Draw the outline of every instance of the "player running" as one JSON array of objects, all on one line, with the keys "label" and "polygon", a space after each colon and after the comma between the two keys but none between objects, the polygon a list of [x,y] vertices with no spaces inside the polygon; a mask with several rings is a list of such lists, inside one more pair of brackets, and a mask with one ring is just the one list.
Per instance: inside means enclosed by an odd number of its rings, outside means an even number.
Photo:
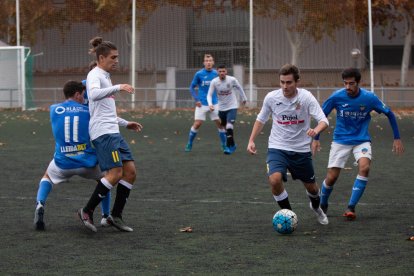
[{"label": "player running", "polygon": [[232,154],[236,149],[236,145],[234,139],[234,124],[236,120],[237,110],[239,107],[239,102],[237,96],[232,90],[238,90],[242,102],[242,106],[246,104],[247,98],[243,89],[235,77],[227,76],[227,70],[224,65],[220,65],[217,70],[218,70],[219,77],[214,78],[210,84],[207,97],[208,104],[211,112],[214,112],[215,106],[213,103],[213,97],[215,90],[218,98],[218,103],[219,117],[221,121],[221,126],[226,129],[226,146],[224,150],[224,154]]},{"label": "player running", "polygon": [[[310,144],[313,137],[328,127],[328,121],[319,104],[312,94],[305,89],[297,88],[297,84],[299,80],[299,69],[293,65],[287,64],[282,67],[279,72],[280,83],[281,89],[275,90],[267,94],[264,100],[262,108],[254,124],[247,148],[247,151],[252,154],[256,154],[257,152],[254,140],[262,130],[266,121],[272,116],[273,122],[268,144],[267,163],[267,169],[268,177],[274,199],[276,200],[281,209],[291,209],[287,192],[284,187],[283,181],[287,181],[287,169],[291,174],[293,179],[300,179],[306,188],[308,196],[310,200],[310,208],[315,214],[319,223],[325,225],[329,223],[328,219],[319,206],[320,202],[319,189],[316,182],[312,160],[312,154],[310,150]],[[311,116],[319,123],[314,129],[310,128]]]},{"label": "player running", "polygon": [[[358,174],[354,182],[350,199],[348,203],[348,207],[343,216],[350,220],[356,219],[355,208],[363,194],[367,184],[372,155],[371,144],[371,138],[368,132],[369,125],[371,118],[370,112],[374,110],[378,113],[383,113],[387,116],[393,131],[394,140],[392,151],[398,155],[402,154],[404,150],[394,113],[372,92],[359,87],[361,78],[361,74],[359,70],[355,68],[349,68],[342,71],[342,77],[345,88],[336,91],[323,103],[323,111],[327,117],[333,109],[336,109],[336,124],[330,151],[328,166],[328,171],[325,179],[322,184],[321,195],[321,208],[326,214],[328,207],[328,199],[333,190],[333,187],[346,163],[351,152],[358,164]],[[312,143],[312,148],[313,152],[320,150],[319,134]]]},{"label": "player running", "polygon": [[[190,86],[190,91],[195,101],[195,109],[194,122],[190,130],[187,144],[185,148],[186,153],[192,150],[193,143],[198,131],[202,124],[206,119],[207,113],[209,113],[210,119],[215,121],[216,125],[218,129],[218,133],[220,138],[222,150],[225,150],[226,144],[226,134],[225,129],[221,126],[220,121],[218,114],[218,107],[214,111],[210,111],[208,102],[207,101],[207,96],[210,84],[211,81],[218,76],[217,72],[214,68],[213,70],[214,62],[213,56],[209,54],[204,54],[204,68],[196,72]],[[212,104],[217,106],[217,96],[215,93],[212,97]],[[195,90],[195,87],[198,87],[198,94]]]}]

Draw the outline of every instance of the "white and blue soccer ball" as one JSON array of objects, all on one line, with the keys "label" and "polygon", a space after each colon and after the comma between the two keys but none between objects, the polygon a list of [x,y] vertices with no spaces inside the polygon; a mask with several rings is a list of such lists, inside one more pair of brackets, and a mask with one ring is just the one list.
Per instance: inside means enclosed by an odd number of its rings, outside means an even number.
[{"label": "white and blue soccer ball", "polygon": [[276,231],[281,234],[291,234],[296,228],[298,224],[298,218],[296,214],[291,210],[287,209],[282,209],[275,213],[273,217],[273,226],[275,230]]}]

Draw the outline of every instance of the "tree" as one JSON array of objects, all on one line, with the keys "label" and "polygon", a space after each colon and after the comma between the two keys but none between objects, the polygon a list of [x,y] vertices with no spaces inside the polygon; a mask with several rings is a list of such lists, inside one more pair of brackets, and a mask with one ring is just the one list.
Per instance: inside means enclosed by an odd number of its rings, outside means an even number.
[{"label": "tree", "polygon": [[410,0],[374,0],[372,4],[373,12],[373,22],[377,25],[382,27],[383,33],[388,32],[388,36],[390,39],[396,36],[399,30],[395,27],[397,23],[402,23],[404,29],[401,31],[404,37],[403,56],[402,54],[401,71],[400,86],[406,86],[407,80],[407,76],[410,63],[411,52],[413,40],[414,26],[414,1]]}]

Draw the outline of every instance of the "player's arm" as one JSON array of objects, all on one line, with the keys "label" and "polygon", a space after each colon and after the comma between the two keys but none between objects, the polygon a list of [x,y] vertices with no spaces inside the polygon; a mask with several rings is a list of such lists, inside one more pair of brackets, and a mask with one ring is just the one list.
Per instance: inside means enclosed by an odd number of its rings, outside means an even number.
[{"label": "player's arm", "polygon": [[215,88],[215,79],[213,79],[209,86],[209,89],[207,95],[207,100],[210,110],[210,111],[214,111],[214,106],[212,101],[212,97],[215,89],[214,86]]},{"label": "player's arm", "polygon": [[133,131],[137,132],[141,131],[143,127],[140,123],[132,121],[128,121],[122,118],[118,117],[117,116],[118,125],[124,127]]},{"label": "player's arm", "polygon": [[396,154],[400,155],[401,154],[404,152],[404,148],[401,140],[398,125],[395,116],[395,115],[391,110],[387,113],[385,113],[389,121],[392,128],[394,139],[393,143],[393,147],[392,151]]},{"label": "player's arm", "polygon": [[254,142],[259,133],[261,132],[264,126],[264,123],[258,120],[256,120],[253,127],[249,140],[247,148],[247,152],[253,155],[257,154],[257,150]]},{"label": "player's arm", "polygon": [[[322,110],[325,115],[326,119],[327,118],[329,114],[330,114],[334,107],[333,95],[324,102],[322,106]],[[313,137],[313,141],[317,141],[318,144],[319,142],[320,136],[320,132],[317,133],[319,134],[317,134]],[[319,151],[320,149],[320,145],[319,143],[318,150]],[[329,126],[329,123],[328,124]]]},{"label": "player's arm", "polygon": [[247,98],[243,88],[242,87],[236,78],[234,79],[234,83],[233,87],[237,89],[239,91],[239,95],[240,95],[242,101],[242,105],[245,105],[247,101]]},{"label": "player's arm", "polygon": [[201,106],[201,103],[199,98],[198,95],[197,91],[195,89],[198,85],[198,74],[196,73],[190,85],[189,89],[193,98],[194,98],[195,102],[197,106]]},{"label": "player's arm", "polygon": [[264,100],[262,108],[258,115],[253,127],[249,140],[247,148],[247,152],[251,154],[257,154],[257,150],[254,142],[259,133],[261,132],[266,122],[269,118],[272,111],[270,107],[269,106],[269,98],[267,95]]}]

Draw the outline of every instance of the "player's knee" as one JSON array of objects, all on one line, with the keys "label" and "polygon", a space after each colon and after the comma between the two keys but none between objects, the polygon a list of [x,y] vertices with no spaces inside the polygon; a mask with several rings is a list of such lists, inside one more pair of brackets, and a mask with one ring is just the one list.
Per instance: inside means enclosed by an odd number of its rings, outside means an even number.
[{"label": "player's knee", "polygon": [[111,184],[115,185],[122,179],[123,173],[122,167],[117,167],[109,170],[105,176],[105,177]]}]

